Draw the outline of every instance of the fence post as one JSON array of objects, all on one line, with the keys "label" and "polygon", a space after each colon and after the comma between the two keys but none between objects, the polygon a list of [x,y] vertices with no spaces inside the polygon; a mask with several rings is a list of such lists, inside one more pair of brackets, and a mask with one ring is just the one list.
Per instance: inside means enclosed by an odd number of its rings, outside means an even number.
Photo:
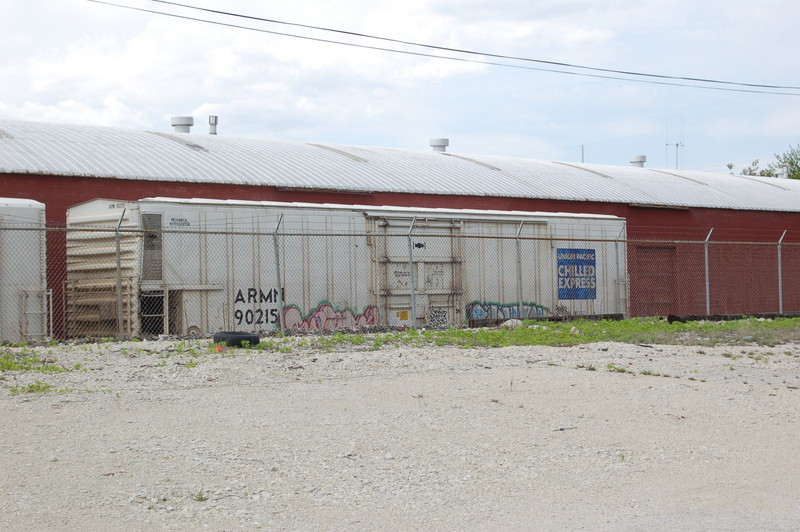
[{"label": "fence post", "polygon": [[284,318],[284,291],[281,283],[280,268],[280,260],[278,240],[278,231],[282,222],[283,214],[281,213],[273,233],[273,242],[275,261],[276,287],[279,293],[279,315],[278,319],[282,336],[285,333]]},{"label": "fence post", "polygon": [[[5,228],[3,226],[3,217],[0,213],[0,252],[6,249],[4,242],[4,238],[6,233],[4,233]],[[0,303],[0,341],[6,340],[3,336],[3,329],[2,324],[5,323],[3,318],[4,312],[4,305]],[[0,270],[0,275],[4,275],[4,272]],[[2,267],[1,263],[0,267]]]},{"label": "fence post", "polygon": [[777,254],[778,276],[778,287],[779,309],[779,314],[783,314],[783,294],[782,271],[782,243],[788,231],[789,230],[784,230],[784,231],[778,242],[777,247]]},{"label": "fence post", "polygon": [[411,289],[411,315],[412,327],[416,328],[417,324],[416,305],[416,284],[414,267],[413,262],[413,253],[412,234],[416,221],[416,216],[414,216],[410,225],[407,237],[408,241],[409,266]]},{"label": "fence post", "polygon": [[54,315],[53,306],[53,289],[48,289],[45,294],[45,302],[49,315],[49,324],[47,328],[48,334],[48,340],[52,339],[54,334],[53,313]]},{"label": "fence post", "polygon": [[710,293],[710,280],[709,257],[709,242],[714,229],[715,228],[711,228],[705,240],[704,246],[705,254],[705,278],[706,300],[706,314],[709,315],[711,314]]},{"label": "fence post", "polygon": [[620,315],[622,306],[621,302],[622,296],[621,292],[622,282],[620,279],[620,265],[619,248],[620,240],[625,229],[623,226],[614,242],[615,258],[615,277],[616,281],[615,286],[616,290],[615,313]]},{"label": "fence post", "polygon": [[518,310],[518,319],[523,320],[523,307],[522,280],[522,271],[521,248],[520,237],[525,221],[520,222],[520,223],[516,238],[516,250],[517,272],[517,288]]},{"label": "fence post", "polygon": [[116,258],[116,279],[117,301],[118,338],[120,340],[124,337],[123,314],[122,278],[121,273],[121,253],[120,228],[126,212],[126,208],[124,206],[116,227],[115,236]]}]

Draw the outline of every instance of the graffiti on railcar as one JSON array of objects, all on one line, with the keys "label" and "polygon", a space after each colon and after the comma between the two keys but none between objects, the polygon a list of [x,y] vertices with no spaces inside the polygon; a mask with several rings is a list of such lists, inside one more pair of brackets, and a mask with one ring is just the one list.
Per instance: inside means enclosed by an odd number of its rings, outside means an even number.
[{"label": "graffiti on railcar", "polygon": [[542,317],[550,310],[546,307],[535,302],[523,302],[522,307],[522,316],[519,315],[519,303],[507,303],[491,302],[473,301],[466,306],[467,316],[470,321],[497,320],[534,318]]},{"label": "graffiti on railcar", "polygon": [[304,317],[300,308],[294,305],[289,305],[283,308],[284,327],[291,329],[306,330],[326,330],[354,328],[363,328],[375,326],[378,320],[378,311],[376,306],[367,306],[361,314],[350,309],[337,306],[327,301],[323,301],[318,306]]},{"label": "graffiti on railcar", "polygon": [[575,317],[573,313],[570,309],[563,305],[556,305],[552,310],[548,309],[549,313],[549,317],[554,318],[571,318]]},{"label": "graffiti on railcar", "polygon": [[445,327],[449,325],[449,313],[447,309],[441,308],[431,308],[429,312],[428,320],[428,324],[432,327]]}]

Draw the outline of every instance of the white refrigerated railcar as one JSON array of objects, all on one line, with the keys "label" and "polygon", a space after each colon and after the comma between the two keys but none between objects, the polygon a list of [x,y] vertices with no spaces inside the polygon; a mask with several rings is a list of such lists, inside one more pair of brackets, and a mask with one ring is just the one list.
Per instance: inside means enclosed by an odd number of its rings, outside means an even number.
[{"label": "white refrigerated railcar", "polygon": [[222,330],[264,332],[274,329],[343,329],[381,326],[436,327],[491,323],[510,318],[541,317],[557,315],[625,315],[627,310],[625,240],[625,220],[614,216],[536,212],[441,209],[200,199],[146,198],[135,202],[96,199],[68,209],[68,241],[67,322],[70,335],[207,334]]},{"label": "white refrigerated railcar", "polygon": [[33,200],[13,198],[0,198],[0,342],[42,341],[51,335],[50,324],[51,295],[47,287],[45,237],[45,204]]}]

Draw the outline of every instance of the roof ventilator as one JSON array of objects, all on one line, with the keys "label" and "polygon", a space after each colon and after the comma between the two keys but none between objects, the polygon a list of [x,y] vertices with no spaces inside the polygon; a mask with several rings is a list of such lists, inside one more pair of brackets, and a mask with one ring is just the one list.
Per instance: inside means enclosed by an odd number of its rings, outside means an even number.
[{"label": "roof ventilator", "polygon": [[194,124],[193,117],[189,116],[176,116],[171,119],[171,125],[175,128],[175,132],[180,133],[190,133],[190,129]]},{"label": "roof ventilator", "polygon": [[644,167],[644,163],[646,162],[646,156],[644,155],[637,155],[635,156],[631,156],[629,160],[631,165],[635,167],[642,168]]},{"label": "roof ventilator", "polygon": [[430,145],[433,149],[434,152],[444,153],[449,145],[449,139],[445,138],[439,138],[430,140]]}]

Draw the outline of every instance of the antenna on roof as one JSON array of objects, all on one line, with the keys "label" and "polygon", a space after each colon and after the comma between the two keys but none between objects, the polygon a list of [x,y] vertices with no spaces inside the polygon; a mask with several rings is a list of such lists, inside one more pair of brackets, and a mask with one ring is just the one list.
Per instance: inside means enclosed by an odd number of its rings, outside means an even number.
[{"label": "antenna on roof", "polygon": [[[683,139],[684,137],[684,124],[682,116],[678,115],[679,126],[679,131],[678,135],[673,135],[678,137],[671,141],[669,128],[670,130],[669,118],[667,119],[666,128],[666,144],[665,159],[668,158],[668,153],[671,146],[675,146],[675,169],[679,169],[679,150],[684,147]],[[665,160],[665,166],[667,164]]]}]

